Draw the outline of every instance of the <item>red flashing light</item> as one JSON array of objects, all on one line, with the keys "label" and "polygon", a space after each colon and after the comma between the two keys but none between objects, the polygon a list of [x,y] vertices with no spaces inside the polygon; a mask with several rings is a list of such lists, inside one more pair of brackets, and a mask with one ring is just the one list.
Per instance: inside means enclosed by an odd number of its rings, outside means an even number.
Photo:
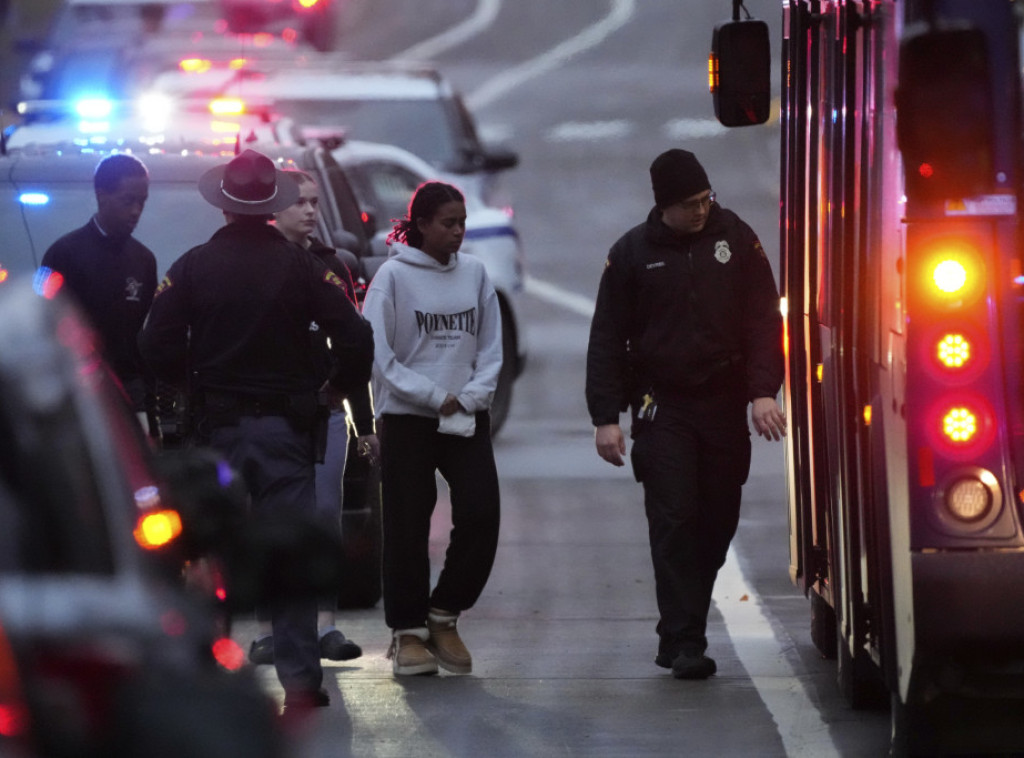
[{"label": "red flashing light", "polygon": [[229,638],[220,638],[215,641],[212,646],[212,652],[215,659],[221,666],[230,671],[237,671],[244,665],[245,659],[245,654],[241,647],[233,640]]},{"label": "red flashing light", "polygon": [[299,35],[297,31],[293,28],[289,27],[283,30],[281,34],[283,40],[289,43],[294,43],[298,41]]},{"label": "red flashing light", "polygon": [[975,393],[958,393],[945,396],[933,407],[929,417],[931,446],[935,454],[957,460],[966,460],[977,456],[994,442],[996,437],[996,424],[991,405],[986,398]]},{"label": "red flashing light", "polygon": [[53,299],[61,289],[63,287],[64,281],[63,275],[56,271],[50,271],[42,283],[40,289],[40,294],[47,299]]},{"label": "red flashing light", "polygon": [[364,224],[369,222],[370,217],[368,213],[364,211],[360,213],[360,216],[361,220]]},{"label": "red flashing light", "polygon": [[918,172],[921,177],[926,179],[930,179],[934,174],[934,170],[933,166],[929,163],[921,163],[918,168]]}]

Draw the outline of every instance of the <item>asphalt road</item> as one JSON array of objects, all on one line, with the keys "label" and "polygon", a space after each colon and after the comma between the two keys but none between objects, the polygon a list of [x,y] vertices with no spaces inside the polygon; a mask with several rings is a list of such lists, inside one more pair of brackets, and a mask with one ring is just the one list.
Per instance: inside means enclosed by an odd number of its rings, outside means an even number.
[{"label": "asphalt road", "polygon": [[[344,13],[341,57],[373,59],[421,57],[438,65],[466,95],[486,136],[504,139],[521,152],[521,165],[506,177],[530,273],[523,313],[529,349],[528,368],[516,387],[510,419],[496,443],[503,507],[502,537],[492,579],[479,603],[459,625],[476,662],[472,676],[395,679],[384,656],[389,640],[381,609],[343,612],[340,627],[365,648],[363,658],[327,668],[332,705],[318,713],[296,751],[303,756],[822,756],[885,756],[889,713],[850,711],[835,688],[833,663],[821,660],[809,641],[809,604],[789,582],[781,445],[758,440],[734,552],[719,578],[709,628],[710,648],[720,672],[708,682],[680,682],[654,664],[656,611],[641,492],[628,469],[615,469],[597,458],[583,398],[584,363],[590,311],[606,251],[619,234],[644,218],[651,204],[647,167],[655,154],[675,145],[695,151],[706,166],[720,203],[736,211],[758,231],[778,274],[778,130],[771,125],[731,131],[716,126],[706,85],[706,57],[714,24],[730,17],[731,2],[691,3],[669,0],[356,0]],[[442,495],[435,521],[434,564],[443,553],[448,503]],[[748,2],[751,11],[778,27],[774,3]],[[238,641],[248,644],[249,626],[238,624]],[[264,681],[276,693],[273,671],[267,668]]]}]

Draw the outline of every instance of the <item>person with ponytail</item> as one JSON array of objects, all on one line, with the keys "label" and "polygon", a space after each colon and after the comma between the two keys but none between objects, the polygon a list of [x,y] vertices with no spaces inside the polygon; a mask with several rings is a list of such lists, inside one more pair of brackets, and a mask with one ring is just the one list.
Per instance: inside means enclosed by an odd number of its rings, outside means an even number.
[{"label": "person with ponytail", "polygon": [[[502,335],[499,302],[481,261],[458,253],[465,233],[466,211],[464,197],[454,186],[440,182],[426,182],[415,190],[406,218],[397,221],[389,238],[389,257],[376,274],[365,296],[363,314],[374,328],[375,356],[372,379],[382,464],[383,540],[383,597],[386,622],[393,634],[389,652],[395,676],[437,673],[439,667],[453,673],[470,673],[473,661],[455,626],[461,614],[475,605],[489,577],[497,548],[500,514],[499,485],[490,436],[489,413],[502,363]],[[437,500],[436,473],[445,479],[450,493],[452,528],[442,570],[432,589],[428,548],[431,519]]]}]

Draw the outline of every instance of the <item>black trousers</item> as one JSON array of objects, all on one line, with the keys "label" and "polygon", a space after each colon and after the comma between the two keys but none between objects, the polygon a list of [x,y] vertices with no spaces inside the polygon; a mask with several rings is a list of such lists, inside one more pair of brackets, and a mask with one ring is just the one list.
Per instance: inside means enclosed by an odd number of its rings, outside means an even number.
[{"label": "black trousers", "polygon": [[[312,438],[308,431],[299,431],[283,416],[243,416],[238,424],[214,427],[210,433],[210,445],[223,452],[228,461],[244,478],[251,496],[251,517],[256,518],[314,518],[316,506]],[[269,609],[273,630],[275,667],[280,683],[286,692],[307,692],[321,687],[322,677],[317,628],[317,603],[315,597],[276,601]]]},{"label": "black trousers", "polygon": [[[490,437],[489,414],[476,413],[476,430],[472,438],[438,433],[438,419],[411,415],[384,414],[379,428],[382,462],[383,543],[383,595],[386,624],[393,629],[424,627],[430,606],[459,614],[474,605],[489,578],[497,549],[500,515],[499,485]],[[436,472],[440,473],[450,489],[452,528],[444,562],[436,586],[431,590],[429,543],[431,519],[437,500]]]},{"label": "black trousers", "polygon": [[749,472],[751,449],[750,434],[746,418],[747,402],[743,394],[731,391],[719,394],[659,400],[654,420],[635,425],[631,457],[636,478],[643,484],[660,619],[657,628],[662,653],[696,655],[707,649],[706,626],[714,582],[725,558],[739,521],[741,490]]}]

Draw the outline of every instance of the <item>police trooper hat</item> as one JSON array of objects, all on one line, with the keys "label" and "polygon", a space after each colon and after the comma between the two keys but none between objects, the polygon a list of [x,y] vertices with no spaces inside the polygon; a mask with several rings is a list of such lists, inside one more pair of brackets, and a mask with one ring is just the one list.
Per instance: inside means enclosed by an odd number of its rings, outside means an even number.
[{"label": "police trooper hat", "polygon": [[256,215],[271,214],[288,208],[298,200],[300,193],[298,184],[276,168],[269,157],[247,148],[228,163],[208,170],[199,178],[198,187],[204,199],[216,207],[229,212],[242,215]]},{"label": "police trooper hat", "polygon": [[650,166],[650,173],[655,202],[660,210],[711,188],[706,172],[693,153],[682,149],[674,148],[664,152],[657,157]]}]

